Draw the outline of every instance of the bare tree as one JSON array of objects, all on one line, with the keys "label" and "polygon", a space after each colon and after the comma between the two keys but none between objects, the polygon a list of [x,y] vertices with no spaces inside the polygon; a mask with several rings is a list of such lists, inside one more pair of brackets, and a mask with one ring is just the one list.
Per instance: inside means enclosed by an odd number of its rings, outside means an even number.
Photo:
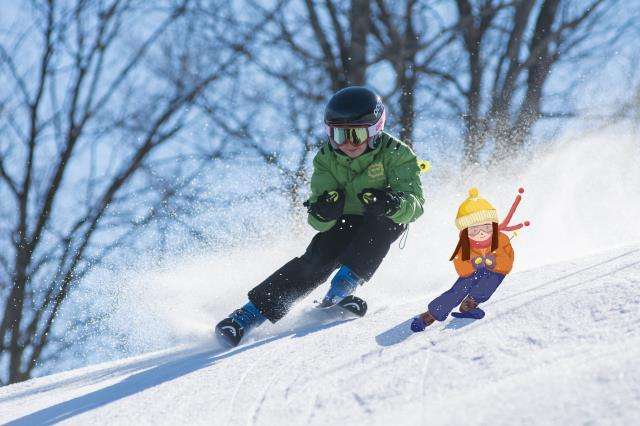
[{"label": "bare tree", "polygon": [[[0,288],[2,315],[0,326],[0,365],[7,367],[0,376],[4,384],[28,379],[38,364],[55,351],[57,318],[66,299],[86,275],[133,237],[135,230],[149,223],[167,208],[190,180],[190,174],[176,166],[182,157],[174,143],[195,117],[190,105],[207,89],[227,78],[238,58],[233,47],[222,41],[212,47],[218,50],[218,62],[204,70],[184,62],[180,46],[164,52],[165,65],[153,67],[162,58],[161,41],[189,14],[190,0],[184,0],[159,4],[126,0],[61,2],[49,0],[33,2],[31,7],[20,11],[34,23],[10,39],[0,40],[0,78],[4,83],[0,89],[0,192],[3,197],[3,225],[0,236],[3,249],[0,255]],[[137,33],[130,28],[145,28]]]},{"label": "bare tree", "polygon": [[[323,105],[331,92],[350,84],[363,84],[366,71],[366,43],[368,15],[354,12],[359,7],[368,7],[368,1],[354,1],[358,4],[346,9],[341,2],[328,1],[320,5],[314,1],[294,2],[290,0],[282,0],[267,8],[259,2],[251,2],[255,24],[265,25],[265,31],[254,38],[255,44],[250,48],[244,48],[242,52],[251,62],[240,71],[239,84],[234,89],[234,97],[223,106],[215,106],[215,93],[206,93],[197,104],[238,149],[237,154],[248,158],[249,153],[263,165],[276,171],[276,182],[265,182],[256,195],[265,196],[273,194],[287,198],[293,214],[297,215],[302,202],[309,163],[314,150],[324,137],[320,124]],[[212,11],[204,2],[201,15],[206,16]],[[289,8],[294,4],[301,7],[301,15]],[[330,28],[334,33],[326,33]]]},{"label": "bare tree", "polygon": [[400,138],[411,144],[416,123],[416,101],[419,97],[420,81],[425,71],[430,71],[434,69],[433,61],[454,41],[455,34],[440,17],[441,11],[433,7],[429,3],[415,0],[395,1],[376,0],[370,24],[371,32],[376,42],[373,48],[376,62],[384,61],[390,64],[395,73],[395,84],[385,98],[390,100],[394,99],[394,103],[388,102],[391,107],[397,107],[397,114],[400,125]]},{"label": "bare tree", "polygon": [[[348,2],[337,2],[333,0],[326,0],[321,3],[314,0],[304,0],[305,17],[291,19],[290,14],[282,13],[276,16],[279,32],[276,40],[289,48],[295,55],[309,66],[320,67],[329,78],[330,90],[334,92],[346,86],[364,84],[368,65],[367,52],[367,37],[369,33],[369,17],[371,6],[371,0],[352,0]],[[281,71],[273,74],[286,78]],[[310,27],[310,31],[304,31],[305,27]],[[292,21],[298,23],[293,26]]]},{"label": "bare tree", "polygon": [[607,25],[607,14],[621,4],[615,0],[599,0],[577,3],[565,0],[517,1],[489,0],[455,0],[457,42],[442,53],[451,58],[445,66],[420,70],[439,82],[440,97],[452,108],[452,113],[464,117],[464,155],[467,163],[478,163],[480,153],[489,140],[495,143],[494,159],[499,160],[507,155],[521,151],[536,122],[546,114],[544,110],[545,88],[555,68],[564,61],[578,65],[579,61],[594,55],[603,55],[604,46],[610,45],[626,26],[616,22],[616,27]]}]

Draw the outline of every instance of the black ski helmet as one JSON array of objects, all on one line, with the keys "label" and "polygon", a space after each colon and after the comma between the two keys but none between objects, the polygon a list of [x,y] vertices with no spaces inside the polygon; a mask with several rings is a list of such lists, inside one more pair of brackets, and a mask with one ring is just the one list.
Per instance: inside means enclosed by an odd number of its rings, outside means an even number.
[{"label": "black ski helmet", "polygon": [[360,86],[352,86],[342,89],[334,94],[326,106],[324,118],[325,123],[330,126],[371,126],[377,123],[384,111],[384,107],[380,96],[368,88]]},{"label": "black ski helmet", "polygon": [[331,136],[331,127],[367,127],[371,140],[368,145],[372,146],[372,143],[382,131],[384,127],[386,115],[383,103],[379,95],[369,88],[361,86],[351,86],[340,90],[334,94],[327,104],[325,109],[324,120],[329,136]]}]

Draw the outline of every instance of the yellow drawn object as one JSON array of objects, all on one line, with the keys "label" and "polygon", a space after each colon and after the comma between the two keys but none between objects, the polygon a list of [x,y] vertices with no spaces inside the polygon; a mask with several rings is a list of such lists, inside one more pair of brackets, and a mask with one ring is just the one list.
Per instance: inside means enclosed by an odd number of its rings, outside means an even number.
[{"label": "yellow drawn object", "polygon": [[426,173],[430,171],[431,167],[431,166],[430,162],[426,160],[422,160],[418,159],[418,165],[422,173]]}]

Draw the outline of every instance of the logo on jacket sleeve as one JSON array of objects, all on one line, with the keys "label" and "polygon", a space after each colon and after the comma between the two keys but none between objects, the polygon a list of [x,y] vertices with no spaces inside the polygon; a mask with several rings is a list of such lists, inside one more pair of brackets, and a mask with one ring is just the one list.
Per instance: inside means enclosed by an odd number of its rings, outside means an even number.
[{"label": "logo on jacket sleeve", "polygon": [[368,167],[367,172],[368,177],[375,180],[383,179],[385,175],[385,173],[384,168],[382,163],[373,163]]}]

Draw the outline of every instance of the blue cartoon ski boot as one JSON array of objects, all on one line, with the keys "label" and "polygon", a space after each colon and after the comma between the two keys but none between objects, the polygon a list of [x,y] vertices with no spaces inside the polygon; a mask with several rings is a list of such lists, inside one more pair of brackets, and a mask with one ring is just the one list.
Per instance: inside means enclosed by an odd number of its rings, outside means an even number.
[{"label": "blue cartoon ski boot", "polygon": [[485,313],[482,309],[478,308],[474,308],[467,311],[456,312],[452,312],[451,315],[456,318],[461,318],[480,319],[484,318],[485,314]]}]

